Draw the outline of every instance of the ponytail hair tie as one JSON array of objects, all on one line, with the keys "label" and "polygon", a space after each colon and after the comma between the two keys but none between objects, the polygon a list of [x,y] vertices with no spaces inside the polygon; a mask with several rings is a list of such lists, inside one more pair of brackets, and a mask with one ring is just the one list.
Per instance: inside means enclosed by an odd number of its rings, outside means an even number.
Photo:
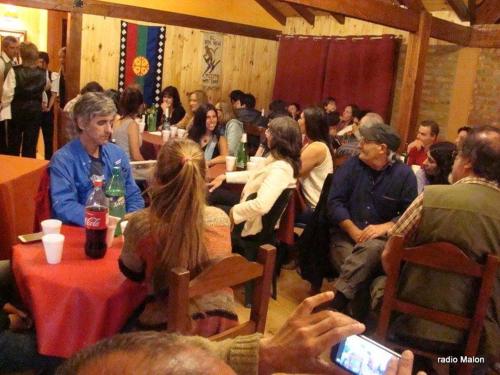
[{"label": "ponytail hair tie", "polygon": [[183,165],[187,162],[192,160],[192,158],[190,157],[183,157],[182,159],[182,163]]}]

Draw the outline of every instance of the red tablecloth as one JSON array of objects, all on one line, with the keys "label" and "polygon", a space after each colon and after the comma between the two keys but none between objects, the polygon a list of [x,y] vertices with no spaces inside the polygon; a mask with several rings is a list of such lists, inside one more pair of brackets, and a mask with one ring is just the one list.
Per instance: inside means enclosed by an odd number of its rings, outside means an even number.
[{"label": "red tablecloth", "polygon": [[145,131],[141,134],[143,143],[140,150],[142,155],[144,159],[149,160],[157,160],[157,155],[160,149],[163,144],[162,136],[160,135],[150,133],[150,132]]},{"label": "red tablecloth", "polygon": [[30,311],[35,322],[39,353],[47,355],[68,357],[83,348],[118,332],[134,310],[145,298],[147,291],[145,285],[132,282],[123,276],[118,267],[118,259],[122,244],[122,238],[115,238],[114,246],[108,250],[104,259],[92,260],[86,257],[84,253],[85,232],[83,228],[63,226],[62,233],[66,236],[61,264],[55,265],[48,265],[45,259],[42,242],[38,242],[24,245],[20,244],[13,247],[12,265],[17,285],[23,300]]},{"label": "red tablecloth", "polygon": [[0,259],[8,259],[11,255],[11,248],[17,241],[17,235],[33,232],[33,227],[35,208],[35,198],[42,173],[46,170],[48,162],[44,160],[39,160],[28,158],[0,155]]}]

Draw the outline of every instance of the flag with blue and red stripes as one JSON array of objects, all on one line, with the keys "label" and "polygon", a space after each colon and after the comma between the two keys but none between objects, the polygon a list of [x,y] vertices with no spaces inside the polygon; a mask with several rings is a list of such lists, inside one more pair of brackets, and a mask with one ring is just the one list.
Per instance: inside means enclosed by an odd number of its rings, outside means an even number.
[{"label": "flag with blue and red stripes", "polygon": [[126,87],[134,84],[139,86],[143,91],[145,102],[148,106],[159,103],[162,84],[163,64],[163,58],[166,40],[166,28],[163,26],[147,26],[121,21],[119,72],[119,91],[121,92]]}]

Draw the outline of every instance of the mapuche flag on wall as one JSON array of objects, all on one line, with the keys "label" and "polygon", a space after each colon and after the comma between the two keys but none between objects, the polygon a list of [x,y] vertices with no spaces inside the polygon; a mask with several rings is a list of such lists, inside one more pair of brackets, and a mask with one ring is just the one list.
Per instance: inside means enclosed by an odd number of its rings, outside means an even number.
[{"label": "mapuche flag on wall", "polygon": [[163,59],[166,37],[166,27],[147,26],[121,21],[119,77],[119,92],[129,85],[134,84],[138,85],[142,88],[144,96],[144,100],[147,105],[155,104],[159,102],[161,92],[163,67]]}]

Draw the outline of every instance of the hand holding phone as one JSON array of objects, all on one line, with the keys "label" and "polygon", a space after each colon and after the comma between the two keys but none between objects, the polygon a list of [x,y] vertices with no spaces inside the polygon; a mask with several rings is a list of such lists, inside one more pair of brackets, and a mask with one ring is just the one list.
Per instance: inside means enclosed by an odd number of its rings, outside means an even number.
[{"label": "hand holding phone", "polygon": [[398,359],[402,357],[399,354],[384,346],[362,335],[354,335],[348,337],[332,348],[331,355],[332,362],[343,368],[352,374],[361,375],[381,375],[385,374],[390,360],[394,358]]}]

